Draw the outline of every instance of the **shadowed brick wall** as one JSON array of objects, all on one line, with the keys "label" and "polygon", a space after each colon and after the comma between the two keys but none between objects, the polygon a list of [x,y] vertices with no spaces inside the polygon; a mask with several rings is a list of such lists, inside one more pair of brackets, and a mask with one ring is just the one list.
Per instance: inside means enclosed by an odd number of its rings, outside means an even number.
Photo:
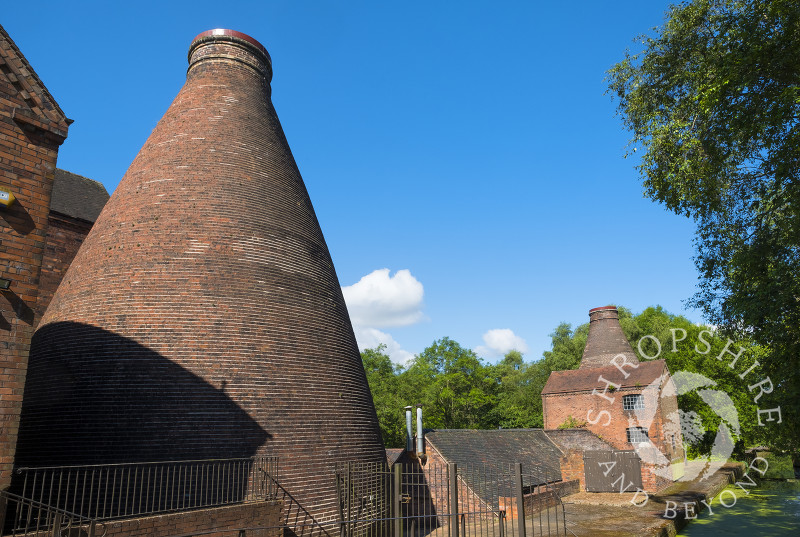
[{"label": "shadowed brick wall", "polygon": [[259,454],[277,455],[287,500],[285,517],[329,521],[337,516],[334,463],[342,460],[383,461],[385,457],[374,407],[336,273],[308,195],[270,99],[271,62],[264,48],[250,37],[227,31],[201,34],[191,45],[187,81],[129,168],[73,260],[40,323],[34,338],[19,443],[20,462],[58,464],[229,457]]},{"label": "shadowed brick wall", "polygon": [[70,121],[64,115],[4,29],[0,26],[0,186],[11,191],[18,201],[8,209],[0,209],[0,231],[2,238],[0,245],[0,278],[12,280],[11,288],[0,293],[0,488],[7,489],[14,460],[20,412],[35,314],[53,180],[59,146],[65,140]]},{"label": "shadowed brick wall", "polygon": [[38,323],[47,308],[57,288],[79,248],[92,226],[92,223],[71,218],[51,212],[48,217],[48,222],[46,239],[42,262],[42,268],[35,314],[35,322]]},{"label": "shadowed brick wall", "polygon": [[282,525],[282,505],[278,502],[255,502],[237,505],[169,514],[104,523],[105,532],[104,537],[174,537],[200,534],[204,537],[233,537],[238,534],[237,530],[244,528],[266,528],[261,530],[251,529],[246,532],[247,537],[283,537],[283,529],[276,526]]}]

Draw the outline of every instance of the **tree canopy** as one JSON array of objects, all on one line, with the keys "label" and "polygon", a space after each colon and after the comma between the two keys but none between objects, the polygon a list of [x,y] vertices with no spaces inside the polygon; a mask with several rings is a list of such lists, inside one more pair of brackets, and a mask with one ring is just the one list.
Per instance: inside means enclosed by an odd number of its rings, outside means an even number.
[{"label": "tree canopy", "polygon": [[[404,368],[392,364],[383,347],[362,351],[362,357],[378,415],[385,444],[389,447],[402,447],[405,442],[404,407],[420,404],[425,408],[425,428],[526,428],[543,426],[541,392],[552,371],[578,368],[588,334],[588,322],[573,329],[568,323],[560,323],[551,334],[552,347],[538,361],[526,362],[520,352],[512,351],[496,364],[487,363],[470,350],[447,337],[435,341]],[[656,356],[665,359],[671,372],[685,371],[700,374],[714,382],[716,389],[728,395],[737,409],[741,431],[738,448],[761,444],[774,445],[780,438],[772,428],[758,426],[757,405],[749,386],[761,379],[757,369],[742,379],[739,375],[763,358],[764,348],[748,340],[737,341],[734,350],[744,349],[734,368],[729,367],[732,355],[723,353],[729,340],[711,327],[694,324],[684,317],[670,314],[659,307],[648,308],[636,316],[620,306],[620,323],[626,336],[641,359]],[[698,422],[689,446],[691,453],[708,453],[713,443],[721,418],[694,392],[679,396],[679,407]],[[673,342],[673,329],[686,336]],[[576,419],[570,426],[581,426],[581,419]],[[781,429],[786,436],[792,433],[787,429]],[[765,405],[766,395],[760,402]]]},{"label": "tree canopy", "polygon": [[[646,194],[676,213],[692,217],[697,225],[695,262],[700,276],[699,290],[690,302],[704,311],[708,319],[728,334],[746,337],[763,346],[762,364],[780,393],[784,427],[800,431],[800,171],[800,6],[796,0],[697,0],[670,7],[663,27],[640,39],[641,52],[629,53],[609,71],[609,90],[618,100],[618,112],[632,135],[629,155],[635,152],[641,159],[638,166]],[[797,437],[789,443],[798,448]]]}]

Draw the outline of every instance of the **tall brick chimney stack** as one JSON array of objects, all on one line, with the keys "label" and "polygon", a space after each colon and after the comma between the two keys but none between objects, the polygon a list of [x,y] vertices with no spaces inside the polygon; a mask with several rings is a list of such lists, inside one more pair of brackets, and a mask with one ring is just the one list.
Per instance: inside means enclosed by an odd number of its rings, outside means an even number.
[{"label": "tall brick chimney stack", "polygon": [[[590,320],[589,333],[579,369],[602,367],[612,365],[612,361],[616,355],[620,354],[624,355],[629,363],[640,363],[619,324],[618,309],[613,306],[592,308],[589,312]],[[617,361],[622,364],[622,358]]]},{"label": "tall brick chimney stack", "polygon": [[243,457],[259,454],[279,456],[283,485],[314,519],[336,516],[336,491],[329,470],[341,460],[381,461],[385,459],[376,414],[336,272],[307,192],[270,99],[271,61],[266,49],[255,39],[229,29],[201,33],[191,44],[186,83],[151,134],[97,220],[65,276],[34,336],[23,409],[17,463],[25,466]]}]

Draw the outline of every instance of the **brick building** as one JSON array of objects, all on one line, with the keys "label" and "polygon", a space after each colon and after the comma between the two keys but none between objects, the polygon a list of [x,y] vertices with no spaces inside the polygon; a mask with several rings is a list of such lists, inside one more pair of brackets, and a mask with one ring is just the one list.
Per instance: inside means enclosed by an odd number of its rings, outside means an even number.
[{"label": "brick building", "polygon": [[6,199],[17,198],[9,207],[0,207],[0,225],[2,229],[2,241],[0,245],[0,287],[7,287],[0,292],[0,346],[3,372],[0,381],[0,489],[8,488],[13,464],[31,339],[34,328],[53,186],[59,147],[65,140],[71,123],[8,34],[0,26],[0,186],[6,194]]},{"label": "brick building", "polygon": [[335,463],[342,460],[381,461],[385,458],[374,407],[336,273],[309,198],[271,102],[272,61],[264,47],[251,37],[227,29],[202,33],[191,43],[186,84],[151,134],[90,231],[43,314],[32,343],[17,452],[17,464],[33,466],[278,456],[287,506],[285,518],[308,529],[337,517],[336,490],[331,476]]},{"label": "brick building", "polygon": [[611,446],[586,429],[576,428],[557,430],[529,429],[493,429],[489,430],[449,429],[426,430],[424,441],[423,455],[405,449],[393,450],[388,454],[390,466],[401,465],[403,473],[412,476],[402,481],[410,503],[404,514],[412,518],[417,517],[429,526],[447,523],[451,485],[449,480],[451,463],[457,466],[458,512],[479,518],[488,512],[495,516],[502,512],[506,518],[519,518],[515,470],[516,463],[521,465],[519,477],[525,511],[532,515],[559,505],[561,497],[584,490],[583,457],[586,451],[613,450]]},{"label": "brick building", "polygon": [[47,233],[41,271],[35,315],[35,324],[40,320],[70,264],[108,199],[109,194],[101,183],[61,169],[56,169],[47,224]]},{"label": "brick building", "polygon": [[618,313],[614,306],[590,309],[590,329],[580,366],[577,370],[552,372],[542,392],[544,422],[545,428],[556,428],[566,423],[583,425],[617,450],[624,451],[634,450],[641,460],[643,489],[649,491],[658,490],[682,476],[684,453],[678,418],[677,397],[665,360],[639,361],[619,324]]}]

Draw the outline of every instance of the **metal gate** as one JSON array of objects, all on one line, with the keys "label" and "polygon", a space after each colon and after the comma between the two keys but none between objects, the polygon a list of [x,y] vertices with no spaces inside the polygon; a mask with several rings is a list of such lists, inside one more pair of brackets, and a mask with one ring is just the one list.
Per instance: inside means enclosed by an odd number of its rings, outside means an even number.
[{"label": "metal gate", "polygon": [[584,456],[584,467],[586,490],[590,492],[633,492],[642,487],[641,460],[635,451],[585,451]]},{"label": "metal gate", "polygon": [[534,468],[524,470],[520,463],[504,469],[481,465],[459,467],[455,464],[420,464],[418,460],[392,465],[344,463],[336,470],[340,517],[339,530],[340,537],[525,537],[567,535],[564,506],[555,488],[549,483],[543,483]]}]

